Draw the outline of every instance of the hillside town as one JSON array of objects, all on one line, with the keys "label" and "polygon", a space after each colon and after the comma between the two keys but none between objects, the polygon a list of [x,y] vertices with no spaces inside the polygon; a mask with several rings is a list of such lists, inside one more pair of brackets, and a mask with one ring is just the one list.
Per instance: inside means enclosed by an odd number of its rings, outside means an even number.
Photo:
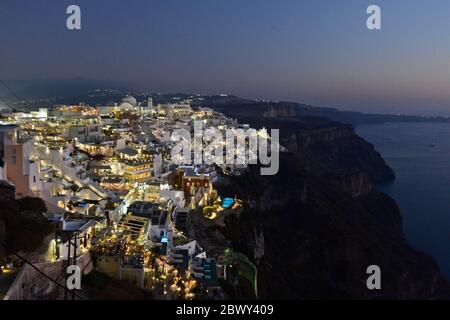
[{"label": "hillside town", "polygon": [[[241,124],[210,108],[202,107],[191,107],[190,101],[154,105],[151,97],[139,103],[133,96],[126,96],[119,102],[107,106],[71,105],[58,105],[29,112],[2,112],[0,124],[0,155],[2,159],[0,174],[1,201],[29,197],[42,198],[47,208],[43,214],[56,230],[43,245],[48,247],[38,264],[42,270],[57,266],[64,275],[66,266],[77,264],[85,275],[97,272],[148,292],[156,299],[223,299],[227,297],[222,285],[238,285],[237,277],[245,277],[251,284],[257,297],[256,269],[246,257],[230,248],[209,252],[201,246],[209,240],[197,238],[195,221],[204,221],[222,227],[227,216],[240,214],[245,203],[235,194],[220,193],[217,187],[227,182],[227,177],[243,174],[249,163],[223,164],[181,164],[173,159],[171,151],[175,143],[172,133],[176,130],[183,129],[193,132],[193,121],[200,121],[205,128],[214,127],[222,131],[229,130],[249,129],[249,125]],[[2,294],[3,299],[17,299],[43,298],[51,289],[51,285],[37,293],[25,273],[34,271],[27,264],[19,263],[10,256],[2,264],[3,275],[9,270],[14,273],[14,279]],[[65,298],[82,296],[65,291]],[[257,134],[267,136],[266,130],[260,129]]]}]

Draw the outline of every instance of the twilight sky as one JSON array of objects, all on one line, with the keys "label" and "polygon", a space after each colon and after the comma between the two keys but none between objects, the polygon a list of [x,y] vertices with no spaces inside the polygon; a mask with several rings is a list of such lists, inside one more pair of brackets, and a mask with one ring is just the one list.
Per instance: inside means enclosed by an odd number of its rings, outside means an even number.
[{"label": "twilight sky", "polygon": [[[229,93],[248,98],[263,98],[279,100],[289,100],[343,109],[370,112],[433,114],[450,115],[450,0],[397,0],[393,1],[371,0],[308,0],[130,0],[126,1],[104,0],[0,0],[0,80],[63,79],[79,77],[122,81],[137,88],[160,92]],[[66,7],[71,4],[79,4],[82,12],[82,31],[70,31],[66,29]],[[382,10],[382,31],[369,31],[366,27],[366,7],[371,4],[378,4]]]}]

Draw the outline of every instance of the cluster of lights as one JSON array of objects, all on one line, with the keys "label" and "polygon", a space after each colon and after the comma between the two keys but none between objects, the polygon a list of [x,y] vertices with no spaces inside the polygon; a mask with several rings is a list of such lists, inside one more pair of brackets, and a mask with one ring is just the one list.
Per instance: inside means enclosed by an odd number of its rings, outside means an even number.
[{"label": "cluster of lights", "polygon": [[[156,258],[156,267],[148,268],[148,262],[152,254],[143,247],[142,243],[144,239],[132,240],[126,229],[118,229],[115,222],[113,228],[107,231],[99,240],[96,249],[96,253],[106,253],[117,244],[124,244],[120,248],[120,255],[133,256],[142,252],[144,260],[144,271],[150,274],[147,280],[162,282],[165,295],[172,292],[187,299],[193,299],[195,295],[192,291],[198,283],[187,273],[183,274],[174,266],[168,264],[163,256]],[[59,136],[55,136],[56,132],[61,133],[68,127],[81,125],[85,122],[82,118],[78,119],[65,121],[59,120],[47,123],[42,122],[43,126],[39,124],[31,124],[32,131],[36,129],[35,144],[41,146],[41,150],[48,154],[53,150],[62,154],[68,145],[66,141]],[[125,154],[119,154],[112,152],[113,156],[107,158],[114,174],[124,173],[124,167],[134,179],[145,178],[139,171],[147,171],[152,168],[150,161],[153,157],[140,144],[128,143],[127,145],[137,148],[137,154],[131,157]],[[96,115],[98,110],[90,107],[74,106],[61,106],[58,111],[67,112],[77,112],[84,116]],[[133,198],[141,197],[144,201],[148,193],[145,189],[139,190],[137,181],[133,187],[131,181],[119,184],[132,190],[126,195]],[[214,211],[209,218],[214,220],[223,209],[220,205],[214,205]],[[83,144],[78,142],[78,138],[73,138],[74,146],[87,153],[83,148]],[[122,135],[120,127],[119,134],[126,139],[131,137],[129,127]],[[200,205],[206,205],[210,202],[206,192]],[[104,133],[104,129],[113,130],[112,126],[106,125],[100,131]],[[85,247],[81,246],[82,252],[88,252],[91,245]],[[186,237],[173,226],[175,233],[182,237]],[[172,187],[168,185],[161,186],[161,190],[168,190]],[[224,130],[227,126],[221,124],[220,129]],[[78,163],[82,160],[73,158],[74,162]],[[168,238],[163,238],[161,242],[168,242]],[[158,132],[154,132],[155,136],[162,136]],[[155,276],[156,270],[162,273]],[[202,120],[205,125],[208,120]],[[92,125],[92,118],[88,120]],[[260,135],[266,133],[261,130]],[[109,177],[104,173],[102,177]],[[58,244],[62,241],[57,239]],[[86,143],[87,147],[91,145]]]}]

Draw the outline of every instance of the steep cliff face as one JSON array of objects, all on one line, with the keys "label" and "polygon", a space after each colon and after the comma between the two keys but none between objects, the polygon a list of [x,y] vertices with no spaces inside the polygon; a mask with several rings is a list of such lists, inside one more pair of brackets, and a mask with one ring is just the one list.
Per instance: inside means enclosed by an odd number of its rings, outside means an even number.
[{"label": "steep cliff face", "polygon": [[373,183],[378,183],[388,181],[395,178],[394,172],[386,164],[374,147],[356,134],[353,127],[349,125],[335,125],[330,127],[300,131],[292,134],[289,138],[285,139],[288,149],[307,164],[308,170],[316,175],[328,175],[328,177],[340,183],[348,192],[354,196],[358,196],[368,192],[372,189]]},{"label": "steep cliff face", "polygon": [[[246,204],[240,217],[232,216],[226,219],[226,226],[219,231],[236,250],[245,253],[257,266],[260,298],[303,299],[337,298],[342,299],[429,299],[450,297],[449,285],[441,275],[438,267],[432,258],[409,247],[404,238],[401,215],[394,201],[386,195],[375,191],[374,184],[395,178],[392,169],[388,167],[374,147],[355,134],[354,127],[319,118],[294,116],[290,110],[267,110],[256,113],[248,109],[230,108],[227,114],[255,127],[280,128],[281,143],[290,151],[280,154],[280,170],[276,176],[260,176],[259,168],[252,166],[246,175],[231,178],[231,184],[218,186],[221,193],[238,195]],[[369,290],[366,285],[367,269],[369,265],[377,265],[381,268],[382,290]]]},{"label": "steep cliff face", "polygon": [[338,123],[322,117],[304,116],[299,116],[294,106],[267,105],[263,106],[239,106],[228,106],[220,110],[231,117],[236,118],[242,123],[248,123],[257,128],[279,129],[281,144],[289,149],[305,167],[307,171],[315,175],[326,176],[346,189],[348,193],[354,196],[358,196],[368,192],[373,188],[373,184],[384,182],[394,179],[395,175],[392,169],[388,167],[381,156],[372,145],[357,135],[352,125]]},{"label": "steep cliff face", "polygon": [[[260,298],[303,299],[351,298],[364,299],[393,298],[398,299],[426,299],[444,297],[448,294],[448,286],[442,278],[435,262],[429,257],[410,248],[405,242],[402,230],[400,213],[393,201],[385,195],[374,191],[359,197],[352,197],[338,184],[323,177],[313,176],[297,164],[298,160],[293,154],[282,154],[279,174],[272,177],[260,176],[258,168],[253,167],[245,176],[233,178],[232,184],[224,192],[234,192],[248,203],[240,217],[231,216],[226,221],[226,227],[221,231],[237,250],[242,252],[252,259],[257,266]],[[382,273],[382,290],[367,290],[366,281],[368,277],[366,270],[369,265],[379,265]]]},{"label": "steep cliff face", "polygon": [[351,175],[363,172],[368,174],[372,181],[377,183],[394,179],[395,175],[391,168],[388,167],[380,155],[374,148],[374,146],[370,144],[356,134],[353,127],[349,125],[339,125],[321,129],[309,130],[292,135],[289,140],[289,150],[301,157],[305,155],[314,160],[322,166],[323,170],[332,172],[343,175]]}]

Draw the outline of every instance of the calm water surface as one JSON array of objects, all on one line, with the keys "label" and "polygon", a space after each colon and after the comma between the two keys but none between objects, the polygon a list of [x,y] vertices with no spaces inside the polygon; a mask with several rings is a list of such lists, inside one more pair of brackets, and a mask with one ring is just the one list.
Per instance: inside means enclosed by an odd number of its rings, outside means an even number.
[{"label": "calm water surface", "polygon": [[385,160],[395,171],[397,179],[392,183],[379,188],[395,199],[402,212],[404,228],[407,240],[413,247],[429,254],[437,260],[443,272],[450,278],[450,124],[398,123],[390,123],[379,125],[365,125],[357,127],[357,133],[375,146]]}]

